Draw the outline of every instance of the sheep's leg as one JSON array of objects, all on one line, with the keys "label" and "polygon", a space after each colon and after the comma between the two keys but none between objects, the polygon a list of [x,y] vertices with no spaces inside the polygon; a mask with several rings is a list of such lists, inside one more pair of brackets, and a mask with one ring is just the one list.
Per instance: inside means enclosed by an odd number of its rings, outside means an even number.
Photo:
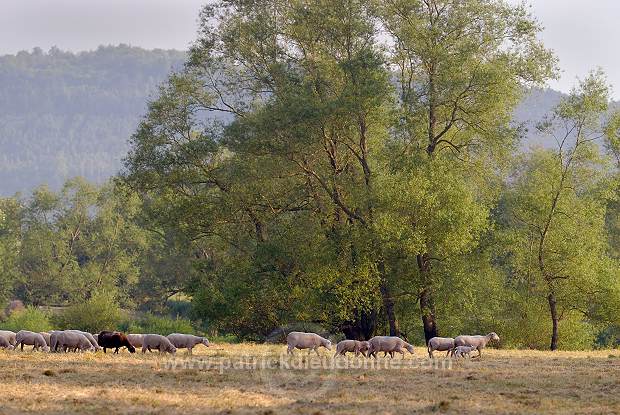
[{"label": "sheep's leg", "polygon": [[194,348],[190,347],[188,349],[188,354],[190,355],[194,354],[193,353],[192,349]]},{"label": "sheep's leg", "polygon": [[445,357],[447,358],[450,354],[452,350],[453,349],[448,349],[447,353]]}]

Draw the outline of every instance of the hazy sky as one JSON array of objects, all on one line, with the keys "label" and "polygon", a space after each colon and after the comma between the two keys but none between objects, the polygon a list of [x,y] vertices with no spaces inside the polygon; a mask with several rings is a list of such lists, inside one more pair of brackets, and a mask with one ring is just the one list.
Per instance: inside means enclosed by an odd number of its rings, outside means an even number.
[{"label": "hazy sky", "polygon": [[[195,36],[197,28],[196,22],[200,6],[206,0],[0,0],[0,54],[11,54],[38,46],[46,50],[53,46],[74,51],[94,49],[99,45],[125,43],[146,48],[166,48],[185,49]],[[573,84],[577,76],[583,77],[590,70],[600,66],[605,70],[611,83],[615,86],[614,96],[620,99],[620,55],[616,47],[620,38],[620,0],[530,0],[533,12],[545,27],[542,37],[546,45],[554,50],[560,59],[560,65],[563,70],[562,79],[558,82],[552,82],[550,86],[567,92]],[[516,3],[521,0],[509,0]]]}]

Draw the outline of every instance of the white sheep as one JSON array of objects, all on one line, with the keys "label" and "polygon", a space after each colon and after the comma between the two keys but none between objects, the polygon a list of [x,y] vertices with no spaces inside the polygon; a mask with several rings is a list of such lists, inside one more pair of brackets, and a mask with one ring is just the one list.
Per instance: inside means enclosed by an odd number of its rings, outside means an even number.
[{"label": "white sheep", "polygon": [[95,350],[96,351],[101,350],[101,348],[98,343],[97,341],[91,333],[83,331],[77,330],[66,330],[66,332],[70,332],[79,333],[85,336],[89,341]]},{"label": "white sheep", "polygon": [[462,346],[470,346],[475,348],[479,353],[477,357],[481,357],[481,350],[485,348],[487,344],[491,341],[495,341],[499,342],[500,340],[499,336],[495,332],[491,332],[485,336],[479,335],[463,335],[455,337],[455,347]]},{"label": "white sheep", "polygon": [[327,350],[331,350],[331,341],[322,337],[315,333],[292,332],[287,335],[287,354],[293,354],[293,349],[309,349],[308,355],[313,349],[318,356],[319,354],[317,349],[324,346]]},{"label": "white sheep", "polygon": [[6,339],[10,345],[15,346],[16,344],[16,333],[12,331],[6,330],[0,330],[0,337],[2,337]]},{"label": "white sheep", "polygon": [[51,331],[50,332],[50,352],[57,352],[59,348],[58,345],[59,339],[62,332],[62,331],[53,330]]},{"label": "white sheep", "polygon": [[79,332],[75,331],[64,331],[58,334],[56,347],[65,351],[71,350],[75,351],[80,350],[81,352],[86,351],[95,351],[94,347],[89,340],[85,335]]},{"label": "white sheep", "polygon": [[146,334],[143,338],[142,353],[146,353],[147,350],[156,349],[161,353],[167,352],[172,354],[176,353],[177,349],[170,341],[167,337],[161,335],[155,334]]},{"label": "white sheep", "polygon": [[46,352],[50,350],[45,339],[40,333],[36,333],[31,331],[21,330],[16,334],[16,343],[15,348],[19,347],[23,351],[24,345],[33,345],[33,350],[37,350],[40,348]]},{"label": "white sheep", "polygon": [[10,344],[8,339],[6,337],[0,336],[0,348],[4,348],[9,350],[13,350],[14,348],[14,346]]},{"label": "white sheep", "polygon": [[366,352],[370,345],[368,341],[347,340],[343,340],[336,345],[336,352],[334,358],[340,355],[344,356],[347,352],[351,352],[355,354],[355,356],[359,356],[360,353],[366,357]]},{"label": "white sheep", "polygon": [[410,344],[406,342],[398,337],[392,336],[375,336],[369,340],[369,344],[370,344],[368,357],[373,357],[377,358],[376,353],[382,351],[385,353],[384,356],[389,353],[392,358],[395,351],[402,354],[403,358],[405,357],[404,348],[412,354],[414,354],[414,347]]},{"label": "white sheep", "polygon": [[433,358],[433,351],[447,351],[446,358],[451,352],[451,351],[455,346],[454,338],[440,337],[434,337],[429,340],[427,347],[427,349],[429,356],[429,358]]},{"label": "white sheep", "polygon": [[458,358],[461,357],[471,357],[471,355],[470,355],[472,351],[477,350],[477,348],[473,346],[456,346],[452,351],[452,357]]},{"label": "white sheep", "polygon": [[46,342],[47,346],[50,347],[50,333],[46,332],[39,332],[39,334],[43,337]]},{"label": "white sheep", "polygon": [[133,346],[136,348],[142,348],[143,342],[144,334],[128,334],[126,335],[128,340],[131,344]]},{"label": "white sheep", "polygon": [[169,334],[167,337],[170,341],[177,349],[184,348],[188,349],[188,354],[192,355],[192,350],[196,345],[201,344],[206,345],[204,346],[209,347],[209,342],[207,338],[193,335],[176,333]]}]

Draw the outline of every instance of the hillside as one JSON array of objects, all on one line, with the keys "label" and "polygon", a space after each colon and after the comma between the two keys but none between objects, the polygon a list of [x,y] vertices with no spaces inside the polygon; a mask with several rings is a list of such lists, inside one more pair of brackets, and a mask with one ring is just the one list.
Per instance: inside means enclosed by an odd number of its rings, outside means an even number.
[{"label": "hillside", "polygon": [[134,130],[140,115],[145,112],[147,101],[172,68],[181,66],[185,58],[185,52],[158,50],[149,51],[124,45],[101,47],[94,51],[74,54],[55,49],[45,52],[39,49],[0,57],[0,195],[10,195],[18,191],[25,192],[44,182],[57,189],[68,177],[79,175],[96,182],[102,182],[117,171],[122,157],[127,149],[127,139]]},{"label": "hillside", "polygon": [[[0,56],[0,196],[7,196],[19,192],[28,192],[36,186],[45,183],[57,190],[67,178],[79,175],[93,182],[102,182],[117,172],[121,165],[121,160],[127,150],[127,140],[133,132],[141,115],[145,112],[147,99],[156,92],[158,84],[164,80],[171,69],[181,67],[186,55],[182,51],[148,50],[123,45],[102,47],[90,52],[70,53],[54,48],[47,52],[37,48],[30,52],[21,52],[16,55]],[[552,90],[534,90],[515,111],[515,122],[533,121],[526,124],[529,129],[528,141],[533,140],[533,124],[558,102],[562,94]]]}]

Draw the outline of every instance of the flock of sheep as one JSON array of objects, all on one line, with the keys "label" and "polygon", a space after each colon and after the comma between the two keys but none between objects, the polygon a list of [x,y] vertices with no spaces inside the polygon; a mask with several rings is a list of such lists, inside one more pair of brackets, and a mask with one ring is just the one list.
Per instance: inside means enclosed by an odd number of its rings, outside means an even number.
[{"label": "flock of sheep", "polygon": [[[33,346],[33,350],[38,350],[55,352],[62,351],[93,351],[114,349],[117,354],[120,347],[126,347],[131,354],[139,347],[143,352],[157,350],[161,353],[176,353],[177,349],[186,349],[190,355],[194,347],[200,344],[210,347],[207,338],[186,334],[174,333],[167,336],[156,334],[126,334],[114,331],[104,331],[95,334],[77,330],[38,332],[22,330],[16,333],[0,329],[0,348],[15,349],[19,347],[22,351],[25,346]],[[376,336],[367,341],[343,340],[337,344],[334,357],[343,356],[348,352],[377,359],[377,353],[383,352],[385,357],[389,354],[393,359],[395,353],[401,353],[405,358],[405,351],[414,354],[414,347],[400,338],[392,336]],[[477,335],[473,336],[462,335],[455,338],[435,337],[429,340],[427,347],[429,357],[433,358],[433,351],[445,351],[453,357],[470,357],[471,352],[478,351],[478,357],[481,357],[481,351],[491,341],[500,341],[499,336],[493,332],[485,336]],[[287,354],[293,354],[293,349],[308,349],[309,353],[314,350],[318,356],[318,348],[323,347],[330,351],[332,346],[331,341],[314,333],[292,332],[287,335]]]},{"label": "flock of sheep", "polygon": [[187,334],[174,333],[167,336],[156,334],[125,334],[120,332],[104,331],[95,334],[77,330],[71,330],[43,332],[35,332],[23,330],[16,333],[5,330],[0,330],[0,348],[10,349],[10,350],[19,348],[23,351],[24,346],[33,346],[33,350],[41,350],[46,352],[71,351],[90,351],[94,352],[103,349],[104,353],[109,349],[114,349],[117,354],[120,347],[126,347],[130,353],[134,353],[137,348],[141,348],[143,353],[147,351],[157,350],[161,353],[176,353],[177,349],[187,349],[190,355],[195,345],[202,344],[208,347],[210,343],[206,338]]},{"label": "flock of sheep", "polygon": [[[334,357],[343,356],[348,352],[353,352],[356,356],[360,355],[377,358],[377,352],[384,352],[384,357],[389,354],[392,358],[395,353],[401,353],[405,358],[405,350],[414,353],[414,347],[400,338],[392,336],[376,336],[367,341],[343,340],[337,344]],[[493,332],[485,336],[477,335],[462,335],[455,338],[434,337],[429,340],[427,347],[429,357],[433,358],[433,351],[447,351],[446,356],[459,357],[470,357],[471,352],[478,351],[478,357],[481,357],[481,351],[491,341],[500,341],[499,336]],[[292,354],[294,349],[308,349],[310,354],[313,350],[318,354],[318,348],[323,347],[331,351],[332,342],[314,333],[292,332],[287,335],[287,354]]]}]

